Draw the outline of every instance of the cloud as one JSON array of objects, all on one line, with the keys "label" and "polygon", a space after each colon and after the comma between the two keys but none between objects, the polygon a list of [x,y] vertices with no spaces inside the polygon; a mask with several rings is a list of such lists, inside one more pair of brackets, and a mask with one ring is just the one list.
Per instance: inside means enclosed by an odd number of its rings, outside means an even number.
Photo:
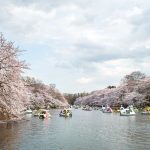
[{"label": "cloud", "polygon": [[[150,74],[147,68],[150,67],[149,58],[150,60],[150,40],[149,36],[150,28],[150,1],[124,0],[108,0],[107,2],[104,0],[97,0],[93,1],[89,0],[56,0],[58,1],[40,0],[36,1],[32,0],[21,1],[15,0],[10,1],[6,0],[4,1],[0,0],[1,4],[0,11],[0,30],[9,40],[16,41],[21,48],[28,50],[28,57],[27,54],[25,58],[32,66],[31,74],[35,74],[47,82],[55,81],[60,88],[67,90],[66,88],[73,87],[82,90],[90,88],[82,86],[83,89],[76,87],[74,81],[80,85],[83,83],[88,83],[92,89],[98,88],[110,83],[115,84],[125,75],[135,70],[140,70],[148,74]],[[69,79],[68,86],[64,81]],[[62,79],[58,79],[60,75]]]},{"label": "cloud", "polygon": [[87,77],[83,77],[81,78],[76,80],[77,83],[82,84],[87,84],[93,82],[95,80],[92,78]]}]

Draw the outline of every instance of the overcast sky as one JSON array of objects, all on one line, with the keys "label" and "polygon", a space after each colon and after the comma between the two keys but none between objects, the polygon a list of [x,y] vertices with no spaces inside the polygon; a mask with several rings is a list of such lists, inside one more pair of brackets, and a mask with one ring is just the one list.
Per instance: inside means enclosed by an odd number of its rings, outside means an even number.
[{"label": "overcast sky", "polygon": [[29,75],[41,80],[46,84],[55,83],[58,89],[63,92],[78,92],[98,90],[106,87],[109,85],[118,85],[123,76],[137,70],[144,72],[148,77],[150,74],[150,0],[4,0],[0,0],[0,30],[8,40],[15,41],[15,45],[27,51],[20,57],[30,64],[30,70],[25,71],[25,75]]}]

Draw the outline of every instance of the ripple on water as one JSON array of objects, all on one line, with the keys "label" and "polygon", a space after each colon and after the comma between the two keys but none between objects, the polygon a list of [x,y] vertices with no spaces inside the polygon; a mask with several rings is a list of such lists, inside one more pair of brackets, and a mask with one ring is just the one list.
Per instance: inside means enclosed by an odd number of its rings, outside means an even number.
[{"label": "ripple on water", "polygon": [[103,150],[146,150],[150,149],[150,120],[149,116],[144,116],[140,115],[129,117],[120,117],[119,114],[104,114],[99,111],[93,111],[89,112],[78,109],[79,110],[73,110],[73,118],[67,118],[59,117],[59,110],[51,110],[52,117],[51,119],[43,120],[34,117],[28,122],[19,125],[12,128],[2,130],[0,136],[0,149],[4,150],[8,149],[13,150],[31,150],[33,149],[40,150],[98,150],[102,149]]}]

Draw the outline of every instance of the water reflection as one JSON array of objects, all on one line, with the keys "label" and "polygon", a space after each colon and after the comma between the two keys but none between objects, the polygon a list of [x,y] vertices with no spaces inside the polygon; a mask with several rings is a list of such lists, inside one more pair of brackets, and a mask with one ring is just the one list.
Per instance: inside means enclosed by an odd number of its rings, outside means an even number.
[{"label": "water reflection", "polygon": [[36,117],[31,117],[29,121],[25,123],[18,125],[12,126],[6,129],[0,131],[0,149],[5,150],[26,150],[30,149],[43,150],[78,150],[76,149],[85,150],[83,149],[90,150],[97,150],[101,149],[112,150],[121,150],[119,149],[128,150],[132,150],[150,149],[150,121],[149,116],[144,116],[140,115],[128,117],[120,117],[119,114],[104,114],[99,111],[88,112],[80,110],[73,110],[73,118],[67,118],[59,117],[59,110],[51,110],[52,118],[43,120]]},{"label": "water reflection", "polygon": [[19,141],[19,134],[20,136],[19,131],[19,126],[16,122],[16,124],[9,124],[8,123],[7,128],[4,128],[0,129],[0,150],[18,150],[18,143],[17,145],[15,141],[16,141],[17,138]]}]

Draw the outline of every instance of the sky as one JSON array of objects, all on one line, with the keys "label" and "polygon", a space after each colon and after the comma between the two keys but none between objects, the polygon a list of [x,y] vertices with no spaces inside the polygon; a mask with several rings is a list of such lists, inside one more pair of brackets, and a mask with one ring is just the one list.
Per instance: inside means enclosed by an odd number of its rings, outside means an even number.
[{"label": "sky", "polygon": [[141,71],[150,77],[150,0],[24,0],[0,0],[0,30],[9,41],[14,41],[16,46],[23,50],[27,50],[19,57],[30,65],[30,69],[24,71],[24,75],[32,76],[42,81],[47,84],[56,84],[56,87],[62,92],[69,93],[84,92],[88,92],[101,89],[106,87],[109,85],[119,85],[122,78],[126,75],[134,71]]}]

